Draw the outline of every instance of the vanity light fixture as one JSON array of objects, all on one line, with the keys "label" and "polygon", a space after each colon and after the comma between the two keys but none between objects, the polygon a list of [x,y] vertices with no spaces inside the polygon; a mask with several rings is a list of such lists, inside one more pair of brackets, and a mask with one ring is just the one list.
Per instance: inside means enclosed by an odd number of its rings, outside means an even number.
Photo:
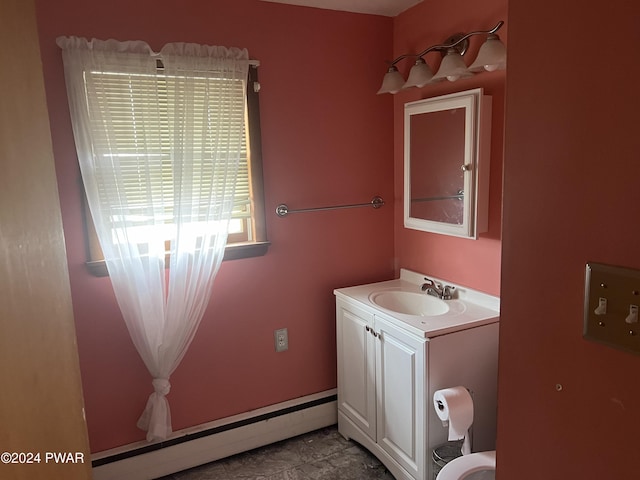
[{"label": "vanity light fixture", "polygon": [[[378,94],[387,93],[395,94],[402,89],[413,87],[419,87],[444,80],[455,81],[461,78],[473,76],[474,72],[500,70],[506,68],[506,47],[495,33],[503,26],[504,21],[499,21],[497,25],[488,31],[476,31],[466,34],[462,33],[453,35],[446,39],[443,44],[430,46],[418,54],[403,54],[391,62]],[[487,35],[487,39],[481,47],[475,60],[468,68],[463,59],[469,45],[469,38],[476,35]],[[435,75],[423,57],[431,51],[440,52],[443,58],[439,69]],[[411,69],[406,81],[395,65],[402,60],[410,57],[416,58],[415,64]]]}]

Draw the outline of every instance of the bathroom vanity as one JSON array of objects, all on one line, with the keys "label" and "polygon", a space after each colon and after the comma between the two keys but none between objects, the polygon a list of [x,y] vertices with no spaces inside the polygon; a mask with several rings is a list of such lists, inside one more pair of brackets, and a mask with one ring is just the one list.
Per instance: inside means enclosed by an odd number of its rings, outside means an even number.
[{"label": "bathroom vanity", "polygon": [[474,403],[474,421],[471,434],[473,451],[495,449],[499,299],[488,295],[430,277],[437,282],[454,287],[451,300],[441,300],[420,290],[426,279],[423,275],[403,269],[399,279],[335,290],[337,311],[338,423],[340,434],[360,443],[382,461],[397,480],[432,480],[431,452],[434,447],[447,441],[448,432],[435,412],[432,399],[434,392],[440,389],[461,385],[470,390]]}]

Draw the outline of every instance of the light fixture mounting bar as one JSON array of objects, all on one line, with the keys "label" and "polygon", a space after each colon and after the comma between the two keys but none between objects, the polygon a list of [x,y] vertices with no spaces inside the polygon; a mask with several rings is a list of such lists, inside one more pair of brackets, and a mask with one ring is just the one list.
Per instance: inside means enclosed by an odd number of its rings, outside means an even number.
[{"label": "light fixture mounting bar", "polygon": [[445,53],[449,48],[454,48],[465,41],[472,36],[483,34],[488,35],[493,34],[497,31],[504,25],[504,21],[500,20],[494,27],[489,30],[474,31],[467,34],[463,34],[458,39],[458,35],[455,36],[457,39],[449,43],[438,44],[429,47],[418,54],[404,54],[391,61],[389,66],[393,67],[397,63],[405,58],[412,57],[419,58],[434,50]]}]

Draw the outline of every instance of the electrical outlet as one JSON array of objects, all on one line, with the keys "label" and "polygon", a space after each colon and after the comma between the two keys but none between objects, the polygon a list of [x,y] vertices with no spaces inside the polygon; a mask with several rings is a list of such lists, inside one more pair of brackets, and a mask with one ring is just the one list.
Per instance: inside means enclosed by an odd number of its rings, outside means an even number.
[{"label": "electrical outlet", "polygon": [[282,352],[288,350],[288,333],[287,328],[283,328],[274,331],[275,349],[276,352]]}]

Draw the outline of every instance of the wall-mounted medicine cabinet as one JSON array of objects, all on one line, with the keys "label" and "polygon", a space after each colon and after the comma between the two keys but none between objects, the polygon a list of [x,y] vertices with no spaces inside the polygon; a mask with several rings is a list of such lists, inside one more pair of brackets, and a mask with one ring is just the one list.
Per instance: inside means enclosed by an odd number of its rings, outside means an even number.
[{"label": "wall-mounted medicine cabinet", "polygon": [[466,91],[412,102],[405,104],[404,119],[404,226],[411,229],[475,239],[487,230],[489,177],[491,112],[491,97],[483,94],[483,88]]}]

